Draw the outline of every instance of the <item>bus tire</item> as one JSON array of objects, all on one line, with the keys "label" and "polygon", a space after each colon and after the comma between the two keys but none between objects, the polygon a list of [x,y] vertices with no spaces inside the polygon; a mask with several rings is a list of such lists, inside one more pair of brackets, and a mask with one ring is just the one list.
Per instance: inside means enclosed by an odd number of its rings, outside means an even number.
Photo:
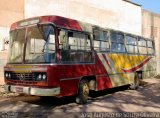
[{"label": "bus tire", "polygon": [[140,84],[140,80],[139,76],[140,78],[139,74],[141,73],[136,73],[134,78],[134,82],[130,85],[130,89],[133,90],[139,89],[138,88]]},{"label": "bus tire", "polygon": [[87,103],[89,93],[89,89],[88,82],[87,80],[81,80],[79,85],[78,94],[76,98],[76,103],[80,104],[84,104]]}]

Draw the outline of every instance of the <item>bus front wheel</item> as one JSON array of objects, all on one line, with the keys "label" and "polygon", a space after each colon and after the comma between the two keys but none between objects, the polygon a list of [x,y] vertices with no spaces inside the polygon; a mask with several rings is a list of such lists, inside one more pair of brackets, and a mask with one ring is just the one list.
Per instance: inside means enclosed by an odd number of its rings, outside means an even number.
[{"label": "bus front wheel", "polygon": [[130,85],[130,89],[134,90],[138,89],[138,88],[140,84],[140,78],[139,74],[141,73],[136,73],[134,79],[133,83]]},{"label": "bus front wheel", "polygon": [[81,104],[83,104],[87,103],[89,93],[89,89],[88,82],[87,80],[81,80],[80,84],[79,85],[78,94],[76,98],[76,103]]}]

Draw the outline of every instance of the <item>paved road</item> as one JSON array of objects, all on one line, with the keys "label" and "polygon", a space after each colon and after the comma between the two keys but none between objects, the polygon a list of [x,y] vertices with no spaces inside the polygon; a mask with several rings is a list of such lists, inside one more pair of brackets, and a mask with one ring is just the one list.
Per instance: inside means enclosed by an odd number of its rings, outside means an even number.
[{"label": "paved road", "polygon": [[[126,88],[128,87],[122,87],[105,91],[93,93],[91,94],[92,98],[89,98],[89,100],[87,104],[83,105],[77,105],[74,101],[74,97],[69,97],[58,99],[54,98],[50,98],[46,100],[43,100],[38,97],[32,96],[24,96],[16,94],[10,93],[12,94],[8,94],[4,92],[2,87],[1,86],[0,93],[1,97],[0,98],[0,109],[1,115],[5,115],[7,114],[12,115],[16,115],[20,116],[26,114],[26,118],[29,113],[32,116],[36,115],[40,115],[38,117],[50,116],[51,117],[68,117],[72,118],[83,117],[87,117],[86,115],[90,116],[90,117],[94,114],[84,114],[82,113],[91,112],[143,112],[160,112],[160,79],[156,79],[152,78],[153,79],[147,79],[144,81],[142,86],[136,91],[132,90],[127,90]],[[16,114],[11,114],[14,113]]]}]

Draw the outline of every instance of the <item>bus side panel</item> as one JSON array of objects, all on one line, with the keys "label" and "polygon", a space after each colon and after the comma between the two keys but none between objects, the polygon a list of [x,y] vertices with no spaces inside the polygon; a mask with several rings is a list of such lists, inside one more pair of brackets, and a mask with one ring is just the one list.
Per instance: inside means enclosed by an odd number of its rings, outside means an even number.
[{"label": "bus side panel", "polygon": [[103,60],[102,61],[103,55],[100,53],[96,54],[95,55],[95,67],[94,67],[96,78],[96,90],[103,90],[108,88],[112,88],[112,84],[110,79],[108,75],[108,65],[105,63],[107,63],[105,59]]},{"label": "bus side panel", "polygon": [[60,94],[60,98],[62,95],[62,97],[65,96],[69,96],[77,94],[78,90],[78,85],[80,80],[78,79],[75,79],[71,80],[61,80],[60,83],[60,92],[61,90]]},{"label": "bus side panel", "polygon": [[112,86],[109,76],[96,76],[96,86],[97,90],[103,90],[108,88],[112,88]]},{"label": "bus side panel", "polygon": [[59,70],[59,75],[58,75],[60,79],[60,88],[61,92],[60,96],[68,96],[77,94],[78,90],[79,83],[82,77],[83,78],[85,76],[93,76],[93,70],[94,70],[93,68],[94,64],[79,64],[75,65],[76,64],[72,65],[63,65],[59,66],[58,72]]},{"label": "bus side panel", "polygon": [[104,53],[99,53],[98,56],[100,60],[104,66],[106,70],[108,73],[108,75],[112,84],[112,87],[114,87],[126,85],[132,83],[133,83],[134,75],[135,70],[132,71],[128,73],[123,71],[123,69],[127,69],[131,68],[135,65],[136,65],[140,62],[139,60],[139,56],[123,54],[115,53],[114,54],[108,53],[110,54]]},{"label": "bus side panel", "polygon": [[136,55],[118,54],[107,54],[109,55],[105,55],[108,57],[110,65],[112,68],[112,73],[109,73],[110,79],[111,77],[112,84],[114,87],[119,86],[125,85],[128,84],[133,83],[135,75],[135,72],[140,71],[142,72],[143,77],[145,77],[145,78],[155,74],[155,67],[154,65],[156,64],[154,60],[155,60],[154,57],[150,56],[142,55]]},{"label": "bus side panel", "polygon": [[48,76],[47,74],[48,82],[48,86],[51,87],[59,87],[60,85],[59,77],[58,66],[54,65],[55,66],[49,66],[48,69]]},{"label": "bus side panel", "polygon": [[133,83],[134,76],[134,72],[127,73],[122,70],[122,69],[127,68],[133,67],[131,66],[134,65],[138,62],[139,62],[139,60],[138,56],[135,57],[127,55],[128,54],[120,54],[116,53],[118,54],[114,53],[116,54],[111,54],[105,55],[108,57],[110,65],[112,70],[110,74],[109,72],[109,76],[110,76],[113,87],[121,86],[126,85],[132,83]]},{"label": "bus side panel", "polygon": [[156,75],[156,58],[153,56],[146,65],[143,66],[143,70],[142,77],[143,79],[152,77]]}]

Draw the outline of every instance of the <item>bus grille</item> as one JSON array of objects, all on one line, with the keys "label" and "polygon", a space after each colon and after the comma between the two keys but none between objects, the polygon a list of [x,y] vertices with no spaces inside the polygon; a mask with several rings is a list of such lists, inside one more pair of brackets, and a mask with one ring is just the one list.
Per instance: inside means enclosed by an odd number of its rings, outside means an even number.
[{"label": "bus grille", "polygon": [[11,78],[15,80],[19,80],[24,81],[22,80],[27,81],[35,81],[35,77],[36,78],[34,73],[11,73]]}]

